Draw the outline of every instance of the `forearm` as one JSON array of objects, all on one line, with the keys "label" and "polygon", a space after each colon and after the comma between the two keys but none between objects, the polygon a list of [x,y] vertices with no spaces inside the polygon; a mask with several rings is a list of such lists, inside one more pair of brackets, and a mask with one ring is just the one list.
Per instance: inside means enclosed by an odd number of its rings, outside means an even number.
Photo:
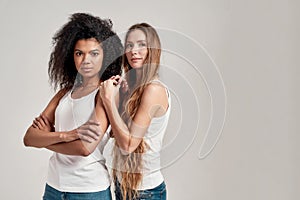
[{"label": "forearm", "polygon": [[63,142],[61,133],[57,132],[49,132],[41,130],[38,129],[31,126],[30,126],[26,132],[26,133],[23,139],[25,147],[26,146],[28,146],[40,148],[44,147],[61,142]]},{"label": "forearm", "polygon": [[131,151],[130,143],[131,139],[131,135],[128,127],[121,117],[118,111],[116,104],[108,102],[104,103],[105,107],[111,126],[114,136],[115,139],[117,143],[121,149],[127,152]]},{"label": "forearm", "polygon": [[74,141],[68,142],[64,142],[56,144],[55,144],[45,147],[46,148],[52,151],[63,154],[70,155],[88,156],[89,155],[94,151],[99,143],[103,137],[103,135],[101,135],[97,141],[91,143],[78,139]]},{"label": "forearm", "polygon": [[45,147],[46,148],[52,151],[63,154],[70,155],[86,156],[89,155],[89,151],[84,146],[81,141],[82,140],[78,140],[80,139],[70,142],[66,142],[55,144]]},{"label": "forearm", "polygon": [[91,154],[97,147],[99,143],[102,139],[105,132],[108,126],[107,118],[104,111],[104,108],[97,104],[95,109],[86,123],[76,129],[79,136],[83,133],[91,133],[89,132],[97,133],[97,139],[92,141],[93,142],[88,142],[84,140],[79,139],[74,141],[61,143],[48,146],[46,148],[55,152],[70,155],[74,155],[87,156]]},{"label": "forearm", "polygon": [[30,126],[27,131],[24,137],[24,145],[33,147],[42,148],[51,145],[66,141],[65,140],[65,136],[66,132],[50,132],[44,131],[34,127]]}]

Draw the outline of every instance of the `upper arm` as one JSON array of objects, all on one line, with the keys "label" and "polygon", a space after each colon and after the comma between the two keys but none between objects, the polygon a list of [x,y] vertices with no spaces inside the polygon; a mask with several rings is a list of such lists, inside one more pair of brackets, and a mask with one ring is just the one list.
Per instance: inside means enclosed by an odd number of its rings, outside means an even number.
[{"label": "upper arm", "polygon": [[102,102],[101,98],[99,98],[99,94],[98,92],[96,97],[97,99],[95,107],[94,116],[92,116],[93,119],[101,123],[100,124],[100,125],[103,132],[105,132],[108,127],[109,123],[107,115]]},{"label": "upper arm", "polygon": [[[96,148],[102,139],[108,127],[109,123],[108,118],[106,113],[101,99],[96,96],[96,102],[95,109],[90,118],[90,120],[92,120],[96,121],[100,123],[100,127],[101,131],[100,137],[98,137],[98,139],[91,142],[87,142],[83,140],[79,141],[74,141],[74,143],[78,142],[82,142],[81,143],[84,148],[82,155],[86,156],[93,152]],[[98,93],[97,95],[99,95]]]},{"label": "upper arm", "polygon": [[140,125],[138,126],[148,127],[153,117],[156,117],[165,113],[167,109],[168,105],[168,102],[165,89],[162,85],[154,83],[150,83],[145,89],[143,93],[141,98],[141,102],[137,110],[137,112],[133,120],[135,124]]},{"label": "upper arm", "polygon": [[55,111],[61,99],[67,92],[67,90],[65,89],[61,89],[60,91],[56,93],[56,94],[50,101],[46,107],[41,114],[45,116],[49,121],[52,124],[54,124],[55,118]]},{"label": "upper arm", "polygon": [[165,113],[168,106],[168,102],[165,88],[159,84],[151,83],[145,89],[141,98],[141,102],[137,110],[136,114],[131,123],[129,129],[131,136],[133,136],[132,139],[130,146],[134,149],[138,146],[145,134],[150,124],[153,117],[156,117]]}]

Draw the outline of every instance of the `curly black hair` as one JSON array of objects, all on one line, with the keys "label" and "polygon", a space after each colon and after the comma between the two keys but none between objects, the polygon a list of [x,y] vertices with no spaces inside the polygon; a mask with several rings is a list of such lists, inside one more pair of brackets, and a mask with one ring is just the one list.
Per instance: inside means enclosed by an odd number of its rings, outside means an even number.
[{"label": "curly black hair", "polygon": [[60,89],[70,89],[74,86],[77,74],[73,56],[75,44],[78,40],[85,39],[95,38],[98,42],[102,44],[103,52],[104,56],[102,66],[99,75],[100,79],[104,81],[114,75],[121,74],[121,67],[123,48],[120,38],[117,35],[112,29],[112,23],[110,19],[101,19],[90,14],[84,13],[73,13],[68,22],[56,33],[52,39],[54,48],[50,56],[48,72],[51,84],[53,84],[54,88],[60,87]]}]

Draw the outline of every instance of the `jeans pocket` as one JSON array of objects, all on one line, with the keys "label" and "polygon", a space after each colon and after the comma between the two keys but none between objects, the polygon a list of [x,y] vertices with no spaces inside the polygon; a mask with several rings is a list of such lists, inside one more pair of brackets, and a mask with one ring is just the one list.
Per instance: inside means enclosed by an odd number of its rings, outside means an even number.
[{"label": "jeans pocket", "polygon": [[141,191],[138,193],[138,197],[137,200],[148,200],[152,198],[152,192],[151,191],[143,190],[145,191]]}]

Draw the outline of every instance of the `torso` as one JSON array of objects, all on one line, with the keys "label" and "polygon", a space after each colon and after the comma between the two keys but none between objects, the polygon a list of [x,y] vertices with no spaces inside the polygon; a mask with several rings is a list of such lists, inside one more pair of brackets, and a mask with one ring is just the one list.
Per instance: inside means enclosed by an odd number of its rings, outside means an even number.
[{"label": "torso", "polygon": [[[109,138],[108,134],[105,135],[93,153],[86,157],[80,156],[73,156],[57,153],[53,153],[53,155],[50,159],[48,173],[48,178],[47,183],[51,186],[60,191],[73,192],[94,192],[104,190],[110,185],[109,175],[105,165],[105,160],[102,154],[104,146],[105,146]],[[84,96],[80,95],[76,96],[77,92],[73,92],[69,91],[60,101],[55,112],[55,131],[67,131],[76,128],[84,123],[88,120],[95,108],[95,97],[99,89],[96,89]],[[75,94],[76,99],[72,94]]]}]

